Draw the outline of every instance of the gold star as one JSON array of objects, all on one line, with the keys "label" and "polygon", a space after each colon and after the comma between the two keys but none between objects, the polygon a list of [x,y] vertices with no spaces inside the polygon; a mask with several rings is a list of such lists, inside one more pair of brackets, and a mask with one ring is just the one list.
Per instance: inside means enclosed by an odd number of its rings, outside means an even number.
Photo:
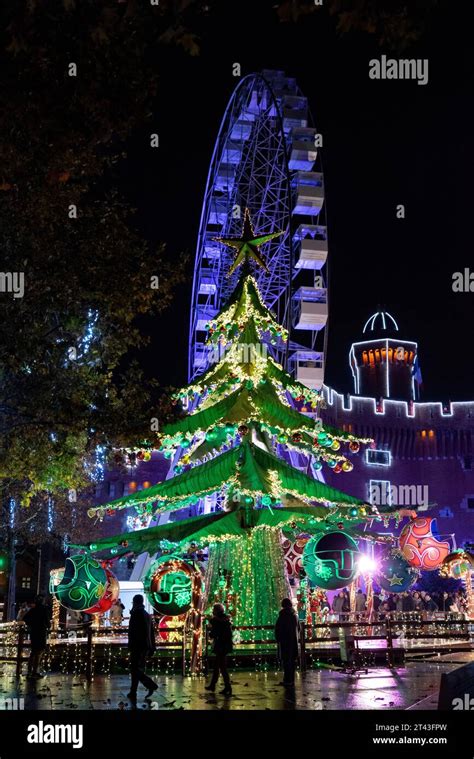
[{"label": "gold star", "polygon": [[227,275],[230,276],[242,262],[247,262],[252,258],[267,272],[269,271],[264,261],[260,255],[258,248],[267,242],[281,235],[283,231],[265,235],[255,236],[250,217],[250,210],[246,208],[244,214],[244,221],[241,238],[213,238],[227,246],[232,247],[238,251],[238,253]]},{"label": "gold star", "polygon": [[403,578],[399,577],[394,574],[393,574],[391,578],[388,578],[390,586],[395,585],[401,585],[403,582]]}]

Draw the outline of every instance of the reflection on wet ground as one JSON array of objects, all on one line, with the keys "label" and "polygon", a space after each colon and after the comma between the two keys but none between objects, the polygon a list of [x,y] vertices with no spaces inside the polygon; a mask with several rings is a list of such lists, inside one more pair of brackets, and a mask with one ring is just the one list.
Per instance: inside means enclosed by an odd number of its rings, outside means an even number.
[{"label": "reflection on wet ground", "polygon": [[[351,675],[325,668],[310,670],[303,674],[297,673],[295,690],[287,690],[279,685],[282,676],[277,672],[259,673],[239,671],[232,674],[233,696],[229,698],[219,694],[219,685],[215,695],[204,690],[205,681],[203,677],[183,677],[179,675],[156,675],[158,688],[151,702],[144,702],[145,690],[140,687],[137,708],[163,710],[193,709],[200,710],[230,709],[235,710],[300,710],[329,709],[333,710],[388,709],[406,709],[411,708],[436,709],[440,677],[443,672],[448,672],[474,659],[473,653],[453,652],[420,661],[407,661],[405,666],[394,670],[384,667],[370,667],[368,674],[361,672]],[[32,684],[23,677],[16,681],[13,668],[6,667],[0,682],[0,708],[5,708],[7,698],[23,698],[25,710],[104,710],[131,709],[127,696],[130,681],[126,675],[97,675],[91,684],[82,676],[50,674]]]}]

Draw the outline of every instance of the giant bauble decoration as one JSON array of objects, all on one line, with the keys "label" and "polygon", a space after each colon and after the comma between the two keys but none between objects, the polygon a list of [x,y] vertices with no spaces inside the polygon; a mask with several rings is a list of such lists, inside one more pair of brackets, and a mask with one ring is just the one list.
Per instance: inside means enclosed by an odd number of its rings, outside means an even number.
[{"label": "giant bauble decoration", "polygon": [[107,585],[107,577],[105,569],[100,562],[84,554],[66,558],[64,573],[60,582],[54,587],[53,592],[55,596],[64,607],[77,611],[87,611],[101,600],[105,593]]},{"label": "giant bauble decoration", "polygon": [[287,575],[290,577],[300,577],[302,567],[303,569],[302,560],[304,548],[311,536],[308,535],[302,534],[293,539],[283,538],[282,545],[283,553]]},{"label": "giant bauble decoration", "polygon": [[311,538],[305,546],[303,554],[303,567],[310,580],[314,582],[317,586],[327,590],[333,590],[347,586],[354,580],[357,572],[356,561],[359,551],[356,541],[347,533],[340,531],[331,531],[317,537]]},{"label": "giant bauble decoration", "polygon": [[404,557],[411,566],[417,569],[428,571],[432,571],[439,567],[450,551],[450,546],[449,542],[439,540],[439,535],[437,529],[435,518],[427,517],[416,517],[407,524],[402,530],[399,537],[399,545]]},{"label": "giant bauble decoration", "polygon": [[107,581],[106,589],[104,594],[100,600],[91,608],[86,610],[88,613],[93,614],[97,613],[101,614],[109,611],[112,606],[118,598],[120,590],[119,582],[111,570],[105,567],[105,570]]},{"label": "giant bauble decoration", "polygon": [[376,582],[382,589],[392,593],[398,593],[406,591],[416,580],[419,575],[418,571],[409,565],[402,553],[398,548],[387,549],[380,562],[379,572],[376,578]]},{"label": "giant bauble decoration", "polygon": [[178,557],[163,556],[152,564],[144,580],[144,591],[154,609],[162,615],[170,616],[178,616],[184,614],[192,608],[197,608],[198,601],[202,583],[201,575],[198,569],[191,563],[185,561]]},{"label": "giant bauble decoration", "polygon": [[466,579],[472,571],[474,573],[474,554],[462,549],[458,549],[446,556],[439,571],[442,576],[457,579]]}]

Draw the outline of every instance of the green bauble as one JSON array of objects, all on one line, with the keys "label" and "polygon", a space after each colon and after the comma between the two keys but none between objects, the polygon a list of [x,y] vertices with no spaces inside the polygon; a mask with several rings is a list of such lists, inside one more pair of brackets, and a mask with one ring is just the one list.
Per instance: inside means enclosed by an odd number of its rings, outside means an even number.
[{"label": "green bauble", "polygon": [[153,563],[143,581],[144,590],[153,608],[159,613],[166,616],[178,616],[186,613],[195,604],[201,588],[201,578],[199,572],[190,564],[177,557],[164,556]]},{"label": "green bauble", "polygon": [[77,611],[83,611],[95,606],[105,594],[107,583],[107,577],[106,572],[100,562],[84,554],[66,558],[64,574],[60,582],[54,589],[54,594],[61,604],[67,608]]},{"label": "green bauble", "polygon": [[358,545],[352,537],[338,529],[310,539],[304,549],[302,563],[307,575],[318,587],[328,590],[333,590],[345,587],[353,581],[357,573],[356,560],[359,553]]}]

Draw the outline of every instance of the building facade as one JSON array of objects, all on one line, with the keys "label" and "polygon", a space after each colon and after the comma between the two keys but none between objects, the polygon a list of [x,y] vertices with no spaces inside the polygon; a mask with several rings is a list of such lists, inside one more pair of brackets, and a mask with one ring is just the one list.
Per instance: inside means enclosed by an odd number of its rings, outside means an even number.
[{"label": "building facade", "polygon": [[415,399],[417,386],[421,378],[418,362],[416,343],[402,339],[395,321],[387,312],[378,312],[365,324],[362,341],[353,344],[348,357],[354,381],[354,394],[343,395],[328,387],[322,387],[326,406],[322,413],[324,422],[355,434],[374,438],[375,446],[358,453],[352,473],[336,474],[330,470],[324,475],[328,484],[341,488],[355,496],[377,503],[393,502],[421,512],[429,507],[429,516],[436,516],[440,535],[455,535],[457,547],[474,540],[474,401],[444,403],[438,402],[420,402]]}]

